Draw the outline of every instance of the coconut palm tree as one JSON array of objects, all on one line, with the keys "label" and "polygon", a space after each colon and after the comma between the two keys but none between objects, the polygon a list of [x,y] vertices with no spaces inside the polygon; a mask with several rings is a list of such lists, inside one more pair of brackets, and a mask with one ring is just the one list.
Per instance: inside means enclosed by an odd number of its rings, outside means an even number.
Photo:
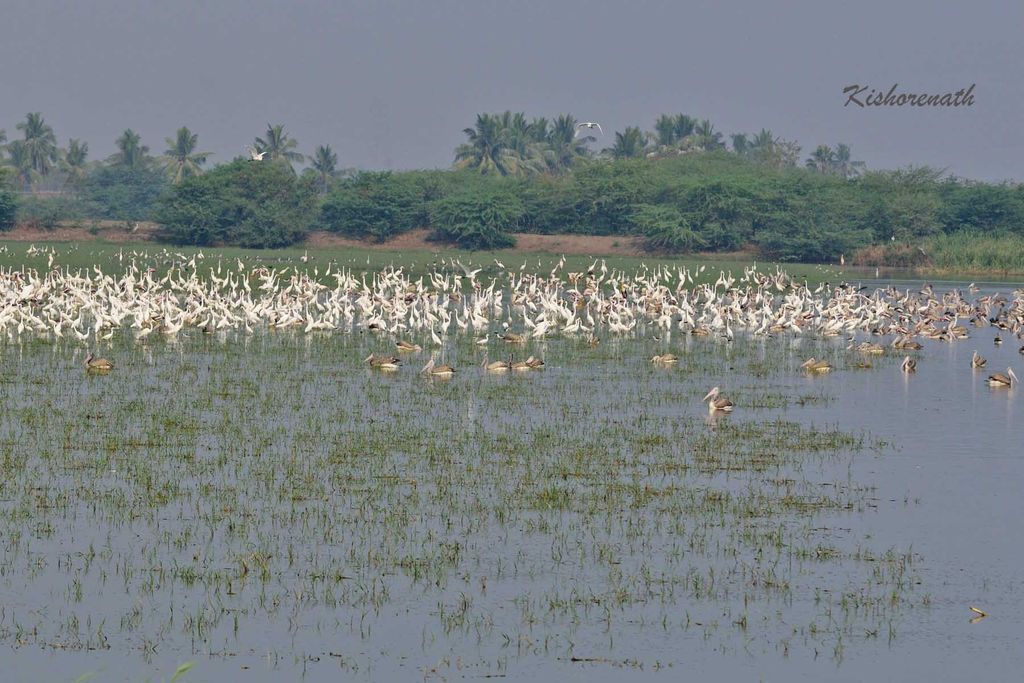
[{"label": "coconut palm tree", "polygon": [[850,147],[843,143],[838,143],[834,156],[833,169],[835,173],[847,179],[855,177],[860,174],[865,165],[865,162],[852,160]]},{"label": "coconut palm tree", "polygon": [[456,149],[455,168],[465,169],[474,169],[484,175],[521,175],[528,172],[527,165],[520,155],[516,153],[511,134],[505,124],[511,122],[510,117],[506,120],[504,115],[485,114],[477,114],[477,119],[474,127],[463,129],[468,140]]},{"label": "coconut palm tree", "polygon": [[826,145],[819,145],[812,154],[806,161],[806,167],[819,173],[825,174],[830,173],[835,162],[835,153],[831,148]]},{"label": "coconut palm tree", "polygon": [[[531,124],[526,121],[525,113],[506,111],[500,115],[500,124],[506,137],[508,146],[517,158],[521,175],[543,171],[546,167],[544,156],[545,141],[537,141],[537,136],[542,134],[540,130],[534,131]],[[546,119],[542,125],[546,128]],[[546,138],[546,129],[543,134]]]},{"label": "coconut palm tree", "polygon": [[41,113],[27,113],[25,121],[17,124],[17,129],[23,132],[24,153],[28,154],[32,168],[40,178],[48,175],[53,169],[58,159],[57,143],[53,129],[44,120]]},{"label": "coconut palm tree", "polygon": [[16,140],[7,145],[8,158],[7,165],[14,169],[16,177],[23,191],[28,191],[37,177],[37,173],[33,167],[31,156],[25,142],[21,140]]},{"label": "coconut palm tree", "polygon": [[746,133],[737,133],[731,135],[732,146],[735,153],[742,156],[750,156],[754,149]]},{"label": "coconut palm tree", "polygon": [[587,142],[594,142],[596,138],[589,136],[577,137],[576,126],[578,122],[573,116],[566,114],[555,118],[547,137],[547,144],[546,157],[550,168],[554,171],[566,171],[580,160],[589,156],[591,152],[587,146]]},{"label": "coconut palm tree", "polygon": [[198,175],[202,173],[201,167],[212,153],[208,152],[195,152],[199,135],[191,132],[187,127],[182,127],[177,130],[175,138],[166,138],[165,141],[168,146],[164,153],[164,162],[173,184],[177,184],[187,177]]},{"label": "coconut palm tree", "polygon": [[331,149],[330,145],[323,145],[316,148],[314,155],[309,157],[312,169],[316,172],[321,192],[326,192],[330,181],[337,175],[337,154]]},{"label": "coconut palm tree", "polygon": [[546,117],[536,117],[529,123],[527,131],[530,141],[541,146],[548,144],[551,131],[551,124]]},{"label": "coconut palm tree", "polygon": [[270,160],[286,160],[290,165],[295,162],[302,162],[305,156],[295,150],[299,144],[284,131],[284,124],[268,125],[264,138],[255,138],[254,146],[258,152],[269,154]]},{"label": "coconut palm tree", "polygon": [[697,138],[698,147],[706,151],[710,151],[723,148],[722,134],[714,130],[714,128],[709,119],[703,119],[693,128],[693,133]]},{"label": "coconut palm tree", "polygon": [[149,147],[142,145],[140,135],[131,129],[126,129],[117,139],[115,143],[118,149],[117,153],[111,157],[111,161],[116,165],[128,168],[138,168],[146,164]]},{"label": "coconut palm tree", "polygon": [[624,132],[615,132],[615,144],[610,148],[606,148],[604,151],[611,154],[615,159],[642,157],[646,149],[646,135],[637,127],[627,127]]},{"label": "coconut palm tree", "polygon": [[657,145],[661,147],[670,147],[678,141],[676,126],[676,117],[671,115],[663,114],[658,117],[655,123],[654,128],[655,136]]},{"label": "coconut palm tree", "polygon": [[697,124],[697,120],[685,114],[678,114],[675,118],[675,137],[677,142],[693,134]]},{"label": "coconut palm tree", "polygon": [[88,153],[88,144],[75,139],[70,139],[66,150],[64,150],[60,162],[60,166],[65,175],[64,188],[75,187],[80,183],[85,176],[86,168],[86,161]]}]

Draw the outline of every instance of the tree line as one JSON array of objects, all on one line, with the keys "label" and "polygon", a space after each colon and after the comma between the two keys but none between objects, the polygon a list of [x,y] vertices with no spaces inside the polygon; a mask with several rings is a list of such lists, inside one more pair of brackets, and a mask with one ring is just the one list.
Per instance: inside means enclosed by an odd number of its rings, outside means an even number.
[{"label": "tree line", "polygon": [[434,239],[468,248],[490,249],[513,245],[515,232],[562,233],[639,236],[651,251],[674,253],[701,250],[754,249],[772,258],[806,261],[830,260],[868,245],[907,243],[964,230],[1000,236],[1024,234],[1024,191],[1019,185],[974,182],[949,176],[936,169],[868,170],[846,144],[818,145],[804,157],[800,145],[766,130],[725,136],[708,120],[681,114],[661,114],[648,132],[633,126],[601,138],[569,114],[549,119],[509,111],[478,114],[448,170],[387,172],[339,170],[337,152],[323,144],[307,157],[280,123],[271,125],[251,142],[256,162],[247,155],[210,167],[195,133],[183,126],[167,139],[165,152],[156,156],[130,128],[115,140],[117,152],[105,160],[89,160],[87,143],[73,139],[60,149],[53,131],[39,113],[29,113],[8,139],[0,130],[0,164],[6,168],[6,191],[0,190],[0,229],[18,221],[42,225],[93,218],[157,221],[162,239],[181,244],[274,247],[300,242],[313,228],[380,242],[417,227],[429,228]]}]

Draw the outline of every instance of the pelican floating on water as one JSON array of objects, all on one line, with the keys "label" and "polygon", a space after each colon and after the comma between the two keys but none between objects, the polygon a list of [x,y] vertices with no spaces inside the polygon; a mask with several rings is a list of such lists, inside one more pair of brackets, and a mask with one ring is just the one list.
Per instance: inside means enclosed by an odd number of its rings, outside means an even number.
[{"label": "pelican floating on water", "polygon": [[666,354],[656,355],[651,358],[651,362],[655,364],[674,364],[678,362],[678,358],[676,355],[669,353],[664,353]]},{"label": "pelican floating on water", "polygon": [[979,369],[984,367],[987,363],[987,359],[979,355],[976,349],[973,353],[971,363],[971,367],[975,369]]},{"label": "pelican floating on water", "polygon": [[456,372],[454,367],[447,364],[435,365],[435,360],[433,356],[430,361],[425,365],[421,372],[422,373],[437,377],[450,377]]},{"label": "pelican floating on water", "polygon": [[507,343],[514,344],[523,344],[526,340],[525,336],[509,332],[503,334],[495,332],[495,334],[501,339]]},{"label": "pelican floating on water", "polygon": [[731,412],[733,409],[733,403],[728,399],[724,397],[720,397],[720,390],[717,386],[712,388],[702,400],[708,401],[709,413],[722,412]]},{"label": "pelican floating on water", "polygon": [[1005,375],[1002,373],[994,373],[987,378],[987,382],[991,387],[1004,388],[1010,388],[1019,381],[1011,368],[1008,367]]},{"label": "pelican floating on water", "polygon": [[813,357],[804,362],[800,367],[810,372],[819,373],[827,373],[833,368],[826,360],[817,360]]},{"label": "pelican floating on water", "polygon": [[84,364],[87,370],[108,371],[114,367],[114,363],[106,358],[95,358],[91,351],[85,359]]},{"label": "pelican floating on water", "polygon": [[916,372],[917,361],[913,359],[909,356],[906,356],[901,364],[901,370],[905,373],[911,373]]},{"label": "pelican floating on water", "polygon": [[483,363],[483,367],[487,372],[496,373],[506,372],[511,369],[512,363],[512,355],[510,354],[507,361],[494,361],[489,363],[485,360]]},{"label": "pelican floating on water", "polygon": [[421,350],[421,346],[404,340],[400,340],[395,343],[396,348],[399,352],[408,353],[417,352]]},{"label": "pelican floating on water", "polygon": [[401,361],[398,357],[392,356],[372,354],[363,361],[368,362],[370,366],[384,370],[395,370],[401,365]]}]

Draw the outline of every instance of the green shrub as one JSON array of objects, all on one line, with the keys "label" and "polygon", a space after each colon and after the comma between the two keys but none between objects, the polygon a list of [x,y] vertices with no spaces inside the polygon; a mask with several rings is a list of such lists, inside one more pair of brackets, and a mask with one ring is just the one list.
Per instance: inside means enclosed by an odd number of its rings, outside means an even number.
[{"label": "green shrub", "polygon": [[92,217],[114,220],[151,220],[158,199],[169,186],[165,172],[159,168],[147,166],[129,167],[113,165],[99,166],[85,177],[81,185],[81,196],[91,204]]},{"label": "green shrub", "polygon": [[631,221],[636,231],[644,237],[645,247],[650,250],[671,253],[684,253],[703,248],[706,244],[703,238],[693,229],[689,220],[677,208],[670,206],[640,204],[631,217]]},{"label": "green shrub", "polygon": [[92,208],[84,200],[71,196],[40,196],[28,195],[19,202],[17,214],[17,223],[28,227],[50,229],[57,227],[58,223],[80,221],[90,214]]},{"label": "green shrub", "polygon": [[394,175],[389,172],[376,173],[364,171],[352,179],[339,184],[326,198],[321,206],[320,221],[322,228],[340,234],[360,238],[369,237],[381,242],[426,223],[427,218],[425,192],[408,174]]},{"label": "green shrub", "polygon": [[12,229],[15,225],[18,206],[18,199],[16,193],[6,185],[3,171],[5,169],[0,169],[0,231],[6,231]]},{"label": "green shrub", "polygon": [[308,234],[315,209],[315,189],[310,181],[300,180],[284,162],[256,162],[239,160],[218,167],[203,175],[191,178],[175,186],[159,201],[155,218],[161,225],[160,237],[175,243],[198,245],[230,245],[254,248],[273,248],[287,246],[301,240]]},{"label": "green shrub", "polygon": [[514,246],[515,242],[509,232],[517,229],[526,211],[522,202],[508,187],[499,186],[477,191],[464,191],[430,203],[430,220],[433,228],[432,239],[456,244],[466,249],[496,249]]}]

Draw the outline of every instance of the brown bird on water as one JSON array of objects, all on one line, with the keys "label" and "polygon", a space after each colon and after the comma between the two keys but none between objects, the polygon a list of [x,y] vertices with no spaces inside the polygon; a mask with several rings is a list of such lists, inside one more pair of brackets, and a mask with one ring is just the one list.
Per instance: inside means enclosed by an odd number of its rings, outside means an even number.
[{"label": "brown bird on water", "polygon": [[818,360],[812,356],[799,367],[809,372],[820,373],[827,373],[832,369],[831,365],[825,360]]},{"label": "brown bird on water", "polygon": [[1007,368],[1007,372],[1005,375],[1002,373],[994,373],[988,377],[987,382],[991,387],[1004,388],[1010,388],[1017,382],[1017,378],[1012,369],[1013,368]]},{"label": "brown bird on water", "polygon": [[708,400],[709,413],[722,412],[731,412],[733,409],[733,403],[728,399],[724,397],[720,397],[720,392],[719,387],[713,387],[702,400]]},{"label": "brown bird on water", "polygon": [[91,351],[85,359],[84,364],[87,370],[104,371],[109,371],[114,367],[114,363],[106,358],[96,358]]},{"label": "brown bird on water", "polygon": [[398,357],[385,355],[370,354],[372,355],[368,357],[363,362],[368,362],[371,367],[375,367],[384,370],[392,370],[396,369],[401,365],[401,361]]},{"label": "brown bird on water", "polygon": [[433,356],[430,361],[424,367],[420,372],[437,377],[451,377],[456,371],[453,366],[446,364],[436,365]]}]

